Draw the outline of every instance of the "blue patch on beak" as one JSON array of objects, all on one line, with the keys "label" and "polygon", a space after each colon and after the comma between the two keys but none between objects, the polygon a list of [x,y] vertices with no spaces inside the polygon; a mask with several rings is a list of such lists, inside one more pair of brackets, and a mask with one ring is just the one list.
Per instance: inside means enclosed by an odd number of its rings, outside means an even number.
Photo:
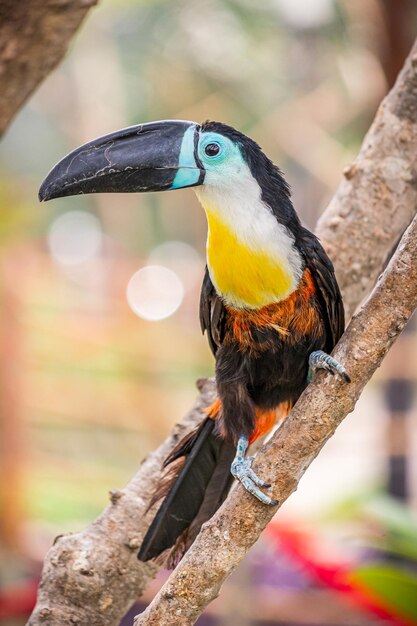
[{"label": "blue patch on beak", "polygon": [[196,126],[193,125],[188,128],[184,134],[181,146],[178,166],[179,168],[170,189],[176,189],[193,186],[201,183],[201,171],[196,162],[194,152],[195,148],[194,143],[194,139],[196,130]]}]

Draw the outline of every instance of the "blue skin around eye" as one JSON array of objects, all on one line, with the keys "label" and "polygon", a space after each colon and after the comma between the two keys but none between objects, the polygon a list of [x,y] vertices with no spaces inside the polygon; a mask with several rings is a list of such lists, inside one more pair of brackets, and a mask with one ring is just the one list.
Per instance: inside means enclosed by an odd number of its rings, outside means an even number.
[{"label": "blue skin around eye", "polygon": [[190,126],[185,133],[182,141],[178,166],[178,169],[170,189],[177,189],[192,186],[197,184],[200,176],[200,171],[196,163],[194,156],[194,140],[195,126]]}]

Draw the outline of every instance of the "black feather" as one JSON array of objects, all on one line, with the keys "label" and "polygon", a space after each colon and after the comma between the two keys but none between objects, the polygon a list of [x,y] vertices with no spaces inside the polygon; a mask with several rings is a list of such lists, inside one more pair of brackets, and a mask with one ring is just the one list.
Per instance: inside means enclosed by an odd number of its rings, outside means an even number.
[{"label": "black feather", "polygon": [[224,327],[226,315],[225,307],[221,299],[216,292],[209,275],[208,269],[206,266],[200,297],[200,323],[203,334],[207,330],[209,345],[214,355],[216,354],[217,350],[222,344],[224,335]]},{"label": "black feather", "polygon": [[225,484],[229,485],[225,477],[216,484],[212,483],[209,490],[212,477],[216,474],[216,468],[222,458],[227,457],[229,465],[226,470],[226,478],[230,475],[230,466],[234,453],[234,447],[217,436],[214,431],[215,422],[208,417],[200,426],[195,437],[186,436],[182,453],[179,445],[175,454],[170,456],[170,460],[178,459],[185,451],[186,459],[173,485],[158,511],[143,541],[138,557],[142,561],[148,561],[174,545],[179,537],[197,517],[204,502],[207,488],[209,497],[215,499],[216,485],[218,490],[217,501],[224,496]]},{"label": "black feather", "polygon": [[225,444],[212,476],[207,486],[202,504],[195,518],[190,525],[177,540],[166,561],[166,566],[171,569],[175,567],[192,544],[197,536],[203,524],[211,518],[226,498],[234,479],[230,471],[230,467],[235,455],[235,448]]},{"label": "black feather", "polygon": [[343,333],[345,324],[343,303],[340,291],[335,275],[333,265],[316,236],[305,228],[302,228],[299,239],[297,242],[300,250],[305,258],[306,266],[310,269],[317,288],[317,296],[319,303],[322,317],[326,330],[326,342],[323,349],[330,354]]}]

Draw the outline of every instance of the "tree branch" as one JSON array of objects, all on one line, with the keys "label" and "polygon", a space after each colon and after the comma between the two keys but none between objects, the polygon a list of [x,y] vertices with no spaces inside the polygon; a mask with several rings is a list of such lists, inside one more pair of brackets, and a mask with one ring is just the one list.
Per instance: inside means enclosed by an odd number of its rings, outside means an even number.
[{"label": "tree branch", "polygon": [[[354,165],[348,169],[332,203],[320,220],[318,232],[335,265],[348,313],[352,312],[372,286],[387,256],[414,215],[417,205],[417,108],[412,105],[417,83],[417,46],[415,46],[396,85],[381,106]],[[171,436],[145,463],[114,505],[106,509],[99,518],[82,533],[62,538],[55,544],[46,557],[37,606],[28,625],[65,626],[76,623],[94,626],[115,626],[158,568],[137,562],[134,546],[140,543],[153,511],[145,517],[150,497],[159,475],[162,460],[175,443]],[[264,474],[272,477],[279,474],[278,488],[281,500],[288,496],[291,485],[286,485],[285,480],[295,480],[289,474],[270,469],[265,459],[266,466],[258,466]],[[198,400],[192,416],[194,420],[202,420],[204,407],[211,403],[207,395]],[[242,536],[260,513],[252,501],[252,513],[242,523]],[[197,579],[205,576],[211,561],[218,564],[221,553],[215,552],[209,557]],[[233,563],[241,559],[247,546],[236,544]],[[281,439],[295,421],[304,424],[304,418],[293,418],[278,435]],[[354,366],[355,378],[349,389],[354,390],[360,375]],[[268,447],[268,456],[271,464],[277,449]],[[227,507],[235,503],[240,490],[235,490]],[[238,533],[239,529],[234,523],[225,533]],[[213,584],[221,585],[210,565]],[[315,443],[305,438],[302,449]],[[198,541],[205,541],[207,534],[206,528]],[[171,612],[165,592],[164,607]],[[210,395],[214,389],[208,385],[204,391]],[[310,395],[317,386],[311,385],[306,393]],[[177,576],[185,575],[182,565]],[[126,546],[134,536],[130,551]],[[323,413],[323,425],[328,424]],[[245,508],[249,503],[242,497]],[[317,414],[312,406],[310,414]],[[149,623],[168,623],[155,621]]]},{"label": "tree branch", "polygon": [[160,568],[152,563],[143,564],[137,560],[137,553],[149,523],[145,515],[160,475],[162,463],[176,443],[181,438],[200,421],[204,408],[214,401],[214,382],[202,380],[197,383],[200,390],[200,395],[190,413],[174,428],[172,433],[161,446],[144,460],[138,472],[123,490],[110,491],[110,504],[97,519],[83,532],[72,535],[64,535],[57,537],[46,558],[38,594],[37,604],[26,626],[71,626],[75,624],[93,626],[118,625],[122,617],[141,594],[149,581]]},{"label": "tree branch", "polygon": [[[299,480],[341,422],[353,409],[364,387],[407,322],[417,305],[417,216],[405,233],[393,258],[370,298],[359,313],[351,322],[335,351],[336,358],[343,363],[353,379],[349,385],[323,373],[307,388],[282,426],[256,456],[255,472],[273,484],[272,497],[279,499],[281,505],[297,487]],[[210,601],[217,597],[222,583],[237,566],[276,512],[275,508],[264,506],[244,490],[239,483],[213,518],[204,525],[196,540],[169,579],[146,610],[135,619],[134,626],[191,626]]]},{"label": "tree branch", "polygon": [[0,135],[4,132],[14,116],[38,85],[54,68],[62,59],[67,50],[69,43],[91,6],[96,4],[98,0],[28,0],[24,1],[2,0],[0,8],[0,72],[2,87],[2,95],[0,109]]},{"label": "tree branch", "polygon": [[364,140],[359,154],[352,165],[344,169],[344,177],[328,207],[317,223],[316,232],[334,264],[348,319],[362,300],[369,292],[381,271],[382,265],[412,219],[417,209],[417,41],[413,47],[395,85],[380,106],[373,123]]}]

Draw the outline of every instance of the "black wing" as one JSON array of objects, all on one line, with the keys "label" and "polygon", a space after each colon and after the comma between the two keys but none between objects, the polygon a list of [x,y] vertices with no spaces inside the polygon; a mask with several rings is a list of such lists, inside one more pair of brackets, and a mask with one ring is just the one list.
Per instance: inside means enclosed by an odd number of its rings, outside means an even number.
[{"label": "black wing", "polygon": [[311,270],[312,275],[315,281],[318,292],[318,297],[322,313],[326,328],[326,352],[331,352],[343,333],[345,324],[343,303],[341,295],[334,271],[333,265],[316,236],[304,228],[301,237],[301,247],[307,267]]},{"label": "black wing", "polygon": [[222,344],[224,336],[225,308],[221,299],[217,294],[211,280],[206,266],[200,297],[200,322],[203,334],[207,330],[208,341],[213,354],[215,355],[218,347]]}]

